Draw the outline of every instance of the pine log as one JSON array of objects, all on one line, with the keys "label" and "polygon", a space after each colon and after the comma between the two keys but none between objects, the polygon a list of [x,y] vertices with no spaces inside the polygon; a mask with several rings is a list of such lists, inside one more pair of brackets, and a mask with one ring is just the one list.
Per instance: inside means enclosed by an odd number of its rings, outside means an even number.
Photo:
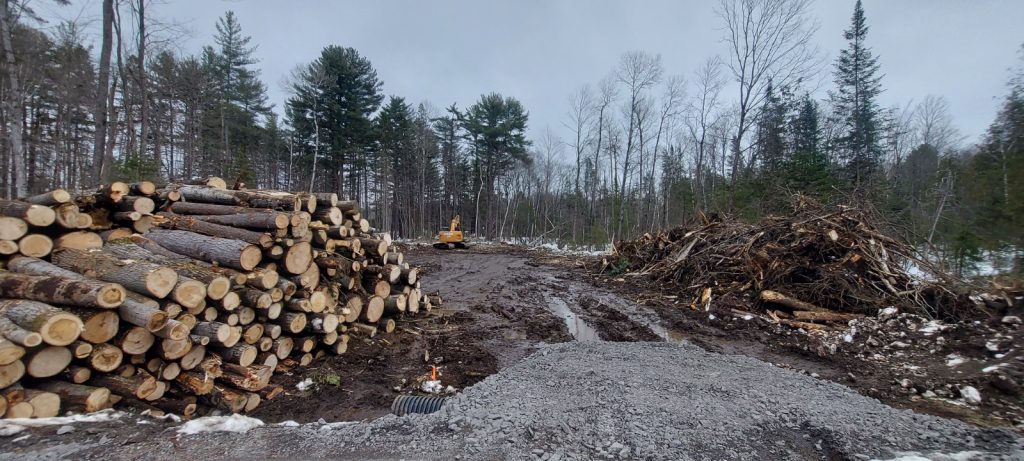
[{"label": "pine log", "polygon": [[18,241],[18,251],[24,256],[40,258],[49,255],[53,248],[53,243],[49,236],[41,234],[27,234]]},{"label": "pine log", "polygon": [[338,316],[334,314],[314,314],[309,316],[309,329],[314,332],[321,333],[336,332],[339,322]]},{"label": "pine log", "polygon": [[156,229],[147,234],[148,238],[171,251],[204,261],[247,271],[252,270],[261,261],[262,253],[258,247],[238,240],[228,239],[206,236],[186,231]]},{"label": "pine log", "polygon": [[53,346],[43,346],[27,352],[23,360],[25,364],[25,370],[27,375],[37,378],[44,378],[54,376],[58,374],[66,368],[71,362],[73,357],[71,352],[67,347]]},{"label": "pine log", "polygon": [[265,292],[256,289],[245,287],[240,287],[233,290],[239,297],[243,305],[251,306],[260,309],[267,309],[273,301],[270,295]]},{"label": "pine log", "polygon": [[151,198],[143,196],[127,196],[117,203],[116,209],[127,212],[137,212],[143,214],[151,214],[155,209],[155,203]]},{"label": "pine log", "polygon": [[0,200],[0,216],[4,216],[20,218],[29,224],[38,227],[46,227],[54,223],[56,216],[54,211],[50,207],[25,202],[9,200]]},{"label": "pine log", "polygon": [[287,336],[283,336],[274,340],[271,350],[280,360],[288,357],[294,349],[294,339]]},{"label": "pine log", "polygon": [[406,311],[407,305],[407,298],[403,293],[398,295],[391,295],[384,299],[385,306],[384,313],[390,315],[397,315]]},{"label": "pine log", "polygon": [[123,303],[126,295],[125,289],[121,285],[113,283],[106,283],[90,279],[70,279],[58,276],[41,276],[10,272],[0,272],[0,291],[5,297],[26,299],[48,303],[76,306],[103,308],[114,308]]},{"label": "pine log", "polygon": [[218,225],[264,231],[274,231],[287,228],[287,215],[279,213],[253,212],[244,212],[246,213],[215,215],[191,215],[190,217],[195,220]]},{"label": "pine log", "polygon": [[279,318],[275,319],[275,323],[282,326],[287,332],[294,334],[301,332],[305,327],[307,323],[307,318],[304,313],[296,312],[282,312]]},{"label": "pine log", "polygon": [[319,285],[320,279],[320,270],[316,264],[311,264],[309,268],[300,275],[291,277],[290,280],[291,281],[300,287],[310,289],[314,289]]},{"label": "pine log", "polygon": [[413,267],[408,269],[400,269],[401,280],[410,285],[415,285],[418,278],[418,268]]},{"label": "pine log", "polygon": [[345,302],[345,308],[347,312],[344,317],[344,323],[350,323],[355,322],[359,319],[363,309],[364,303],[362,298],[357,296],[352,296]]},{"label": "pine log", "polygon": [[28,232],[29,228],[28,224],[23,220],[19,218],[2,216],[0,219],[0,240],[15,241],[21,238]]},{"label": "pine log", "polygon": [[0,313],[16,325],[28,331],[38,332],[41,336],[44,343],[56,346],[64,346],[72,343],[79,337],[83,327],[82,321],[75,315],[47,304],[31,300],[17,299],[1,299],[0,304]]},{"label": "pine log", "polygon": [[102,251],[86,251],[71,249],[63,249],[53,253],[52,262],[58,266],[105,281],[119,284],[131,290],[157,298],[163,298],[168,295],[175,286],[178,280],[178,275],[172,269],[149,262],[136,260],[122,260],[110,253]]}]

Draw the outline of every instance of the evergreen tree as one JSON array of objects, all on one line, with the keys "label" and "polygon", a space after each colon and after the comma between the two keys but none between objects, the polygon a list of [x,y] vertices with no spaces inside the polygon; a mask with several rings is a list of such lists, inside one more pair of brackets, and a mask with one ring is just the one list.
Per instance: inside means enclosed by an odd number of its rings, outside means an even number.
[{"label": "evergreen tree", "polygon": [[843,133],[838,137],[835,148],[839,157],[845,164],[847,178],[855,188],[870,182],[879,170],[882,156],[881,137],[881,114],[876,100],[881,90],[878,60],[866,45],[867,26],[861,1],[857,0],[850,28],[843,33],[848,43],[847,48],[841,51],[835,66],[836,91],[831,95],[837,121]]},{"label": "evergreen tree", "polygon": [[789,121],[789,130],[791,134],[791,153],[785,168],[786,182],[789,189],[806,194],[821,200],[826,200],[833,185],[831,170],[826,153],[822,148],[820,120],[820,111],[816,102],[811,98],[809,94],[805,94],[800,102],[796,113]]}]

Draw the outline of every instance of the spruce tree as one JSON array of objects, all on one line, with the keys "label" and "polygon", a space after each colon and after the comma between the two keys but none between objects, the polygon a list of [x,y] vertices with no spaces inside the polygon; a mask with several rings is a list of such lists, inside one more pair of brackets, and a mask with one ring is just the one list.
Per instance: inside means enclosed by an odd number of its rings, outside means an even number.
[{"label": "spruce tree", "polygon": [[881,135],[881,113],[876,99],[882,90],[878,59],[865,44],[868,30],[862,5],[858,0],[855,6],[850,28],[843,33],[848,45],[840,54],[835,65],[836,92],[831,94],[835,111],[834,115],[843,130],[834,147],[839,158],[845,165],[847,178],[854,187],[859,187],[869,182],[878,171],[882,160]]},{"label": "spruce tree", "polygon": [[820,121],[820,112],[817,103],[806,93],[800,102],[795,116],[789,120],[789,130],[791,138],[791,150],[786,169],[787,184],[789,188],[822,200],[827,198],[833,183],[830,165],[826,154],[822,148]]}]

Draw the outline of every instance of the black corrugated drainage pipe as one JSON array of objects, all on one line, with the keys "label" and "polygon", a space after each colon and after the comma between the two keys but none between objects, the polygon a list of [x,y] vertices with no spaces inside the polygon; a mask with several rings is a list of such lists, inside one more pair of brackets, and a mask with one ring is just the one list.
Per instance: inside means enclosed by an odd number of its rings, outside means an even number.
[{"label": "black corrugated drainage pipe", "polygon": [[401,395],[396,397],[391,407],[392,413],[398,416],[401,416],[412,413],[428,414],[438,411],[446,401],[446,397],[438,396],[408,395]]}]

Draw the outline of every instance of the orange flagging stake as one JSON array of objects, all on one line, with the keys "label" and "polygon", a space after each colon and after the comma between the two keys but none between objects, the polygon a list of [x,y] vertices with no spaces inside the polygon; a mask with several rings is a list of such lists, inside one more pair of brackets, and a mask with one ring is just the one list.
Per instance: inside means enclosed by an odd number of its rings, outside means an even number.
[{"label": "orange flagging stake", "polygon": [[437,380],[437,366],[435,365],[436,366],[432,366],[431,377],[432,382]]}]

